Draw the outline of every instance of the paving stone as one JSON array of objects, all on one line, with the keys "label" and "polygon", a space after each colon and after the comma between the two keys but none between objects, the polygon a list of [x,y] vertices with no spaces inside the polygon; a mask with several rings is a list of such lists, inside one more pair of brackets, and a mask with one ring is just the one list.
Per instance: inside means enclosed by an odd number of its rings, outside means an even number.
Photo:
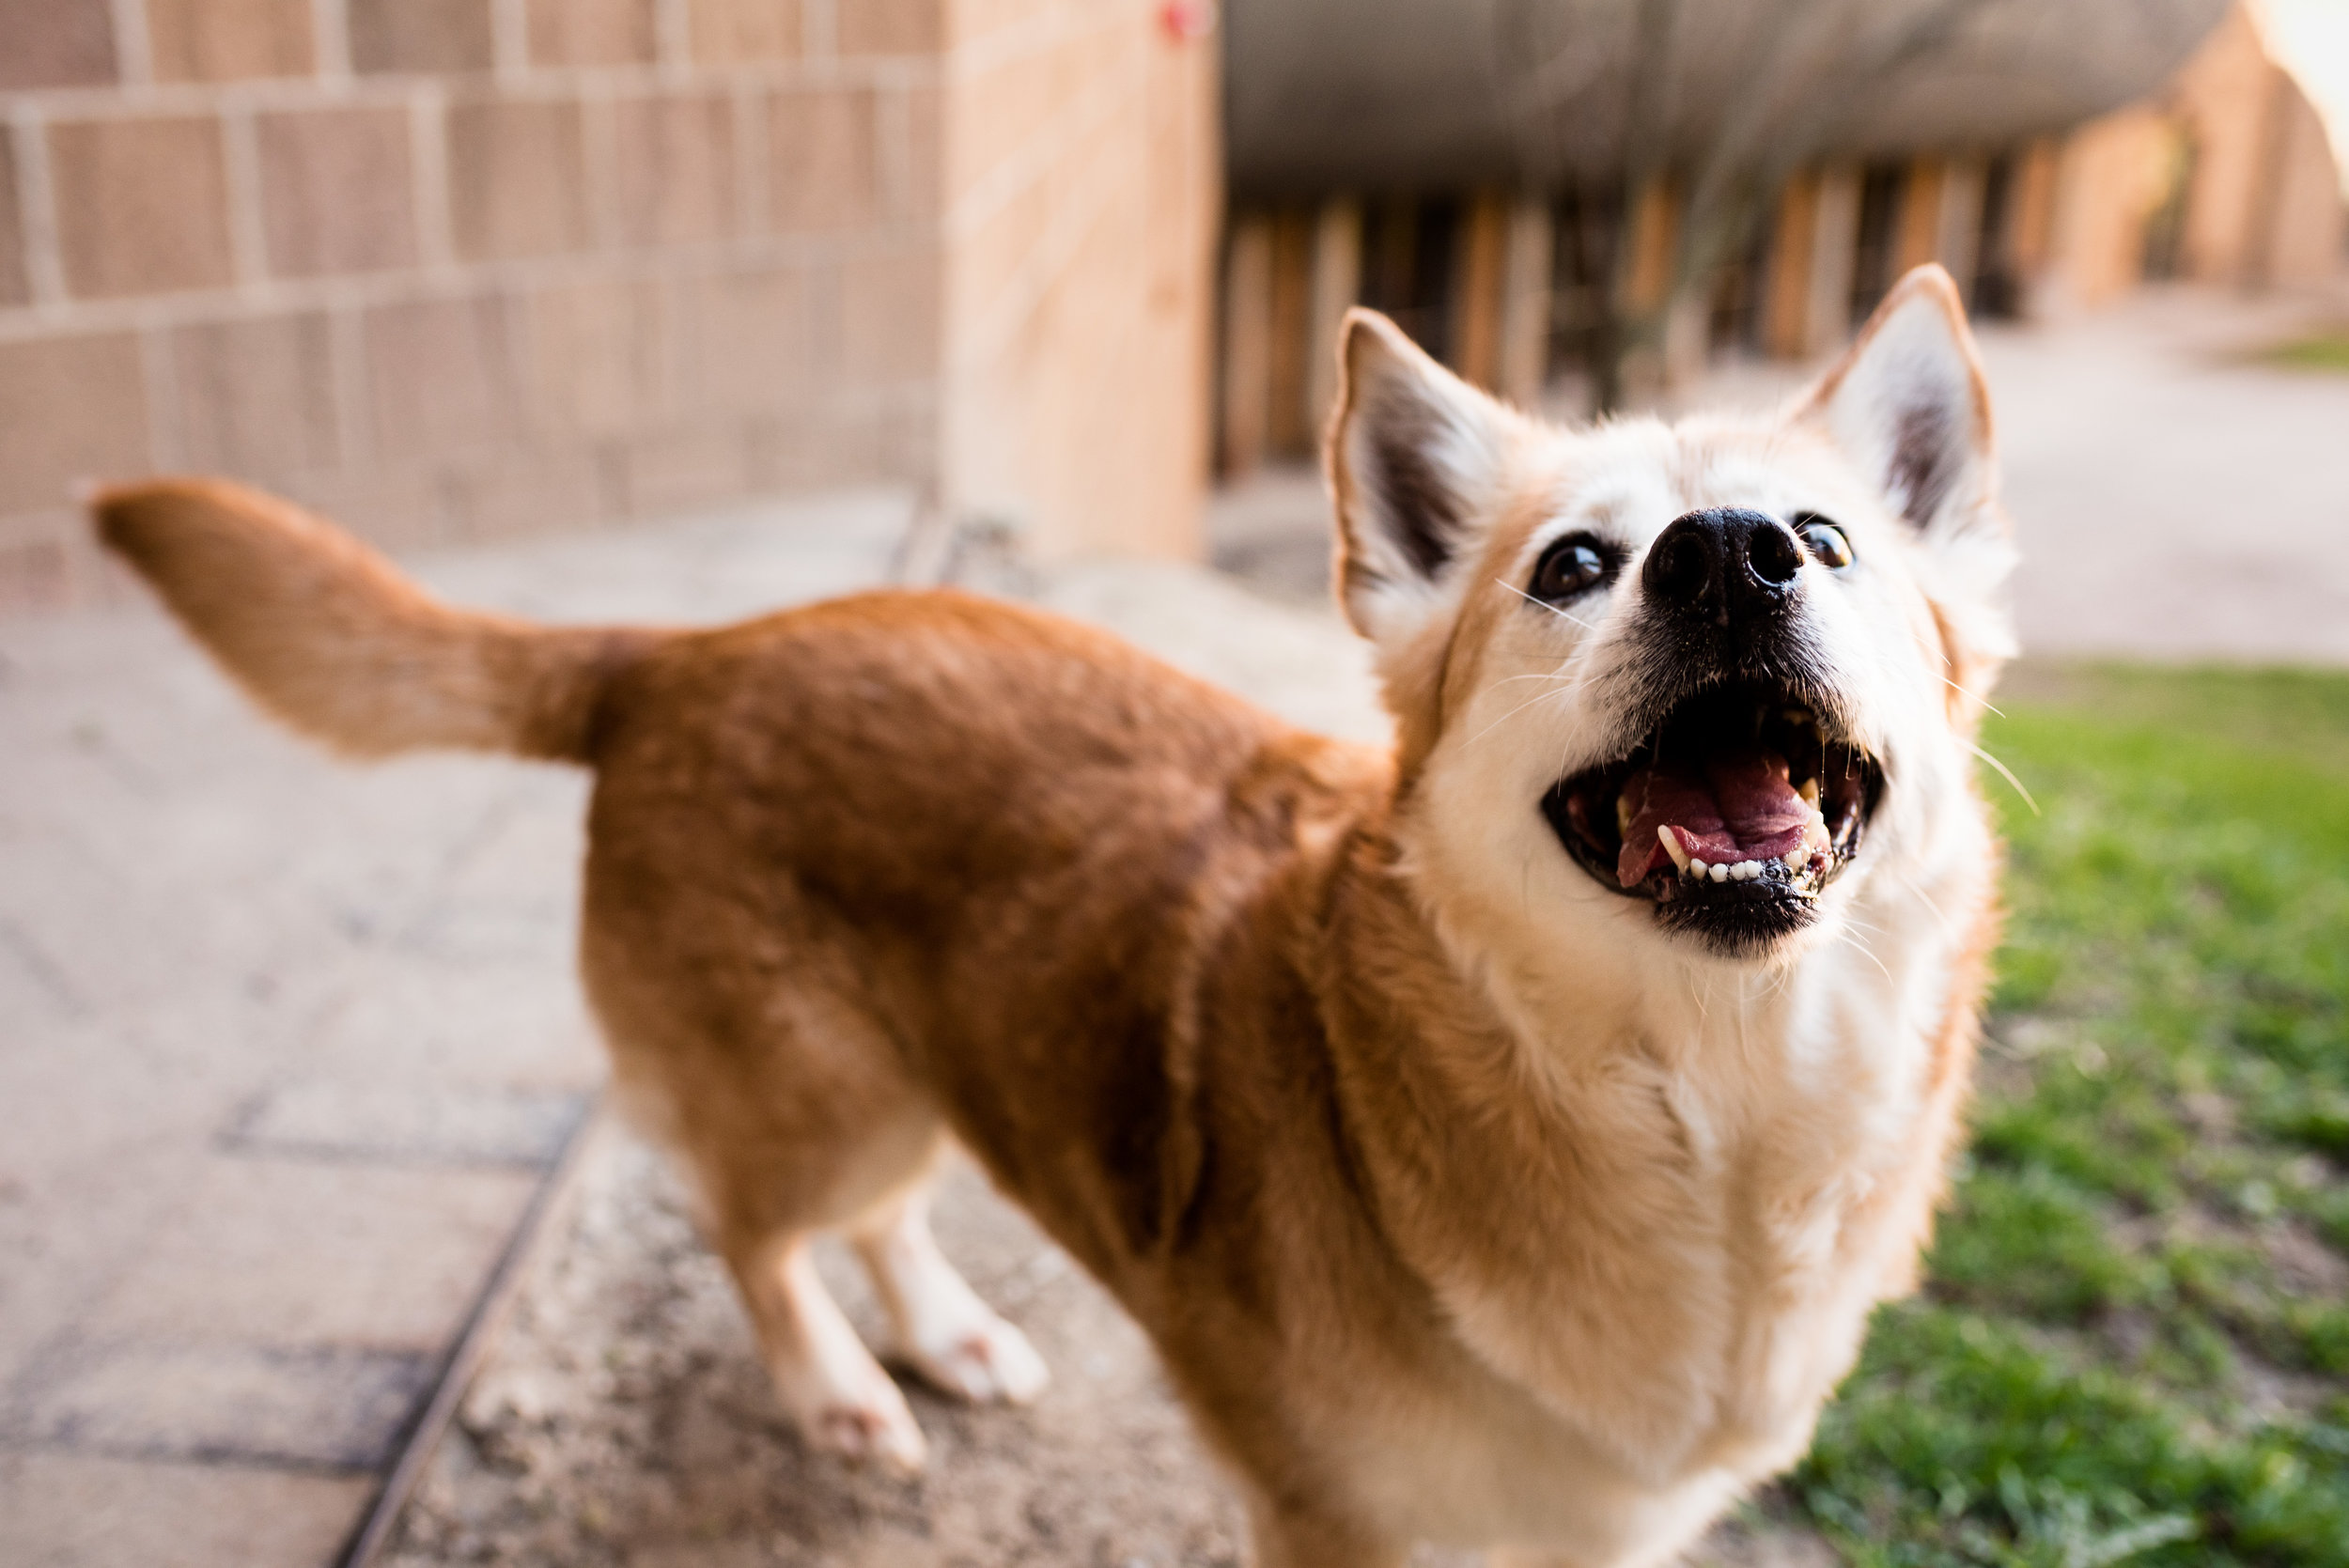
[{"label": "paving stone", "polygon": [[368,1494],[369,1483],[362,1479],[226,1466],[137,1462],[58,1454],[0,1452],[0,1560],[15,1568],[315,1568],[330,1560]]},{"label": "paving stone", "polygon": [[422,1351],[397,1352],[333,1347],[297,1349],[129,1343],[81,1349],[61,1374],[47,1379],[10,1413],[8,1424],[15,1439],[78,1452],[138,1458],[243,1463],[366,1472],[385,1467],[436,1372],[439,1358]]},{"label": "paving stone", "polygon": [[552,1163],[588,1107],[584,1093],[515,1089],[386,1087],[379,1082],[298,1082],[272,1087],[244,1108],[220,1140],[225,1149],[264,1155],[386,1163],[541,1168]]},{"label": "paving stone", "polygon": [[145,1337],[174,1341],[215,1340],[298,1346],[337,1344],[415,1350],[443,1344],[460,1323],[537,1185],[528,1174],[498,1171],[392,1168],[223,1156],[207,1161],[174,1213],[141,1247],[117,1283],[91,1308],[83,1330],[95,1338]]}]

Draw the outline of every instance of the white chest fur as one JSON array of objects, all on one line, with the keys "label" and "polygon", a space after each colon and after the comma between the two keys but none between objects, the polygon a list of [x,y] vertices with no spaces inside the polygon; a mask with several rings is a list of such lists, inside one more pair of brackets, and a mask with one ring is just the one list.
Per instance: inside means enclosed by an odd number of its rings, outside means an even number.
[{"label": "white chest fur", "polygon": [[[1589,1185],[1557,1213],[1595,1220],[1598,1245],[1637,1247],[1638,1257],[1595,1270],[1563,1254],[1580,1233],[1564,1224],[1555,1275],[1465,1272],[1436,1281],[1465,1342],[1503,1388],[1461,1389],[1459,1408],[1423,1414],[1422,1432],[1444,1436],[1417,1451],[1417,1496],[1441,1499],[1419,1527],[1439,1535],[1481,1533],[1501,1518],[1516,1539],[1615,1543],[1595,1560],[1640,1561],[1654,1544],[1680,1540],[1736,1491],[1799,1457],[1822,1405],[1855,1359],[1871,1307],[1904,1287],[1941,1160],[1935,1057],[1948,1022],[1957,943],[1926,899],[1904,891],[1848,911],[1880,938],[1830,937],[1781,971],[1693,970],[1626,1001],[1610,1035],[1549,1043],[1582,1063],[1536,1074],[1556,1138],[1603,1142],[1610,1157],[1572,1161],[1573,1177]],[[1556,1004],[1510,1008],[1519,1019],[1575,1017]],[[1615,1278],[1624,1299],[1592,1302]]]}]

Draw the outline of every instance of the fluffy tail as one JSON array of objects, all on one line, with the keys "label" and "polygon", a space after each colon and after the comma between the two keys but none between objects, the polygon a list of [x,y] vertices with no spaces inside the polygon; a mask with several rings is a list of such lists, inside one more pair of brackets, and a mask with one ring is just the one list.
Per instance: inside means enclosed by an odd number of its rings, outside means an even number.
[{"label": "fluffy tail", "polygon": [[92,505],[100,536],[152,584],[180,621],[261,705],[294,728],[344,753],[369,757],[427,746],[483,749],[552,760],[589,761],[599,699],[614,670],[632,660],[658,634],[640,630],[550,628],[443,605],[362,543],[286,502],[226,481],[184,479],[132,485],[100,493]]}]

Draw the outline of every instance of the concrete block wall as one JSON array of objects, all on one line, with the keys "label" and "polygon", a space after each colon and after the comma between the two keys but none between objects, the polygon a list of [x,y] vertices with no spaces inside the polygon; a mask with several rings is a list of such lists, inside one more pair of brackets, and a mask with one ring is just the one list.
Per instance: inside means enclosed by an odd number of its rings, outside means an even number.
[{"label": "concrete block wall", "polygon": [[281,489],[394,547],[632,518],[755,494],[883,477],[925,483],[938,473],[943,270],[939,187],[949,8],[940,0],[0,0],[0,609],[79,603],[112,591],[70,499],[80,481],[179,469],[232,473]]},{"label": "concrete block wall", "polygon": [[1015,523],[1038,553],[1104,552],[1196,558],[1207,475],[1213,269],[1222,192],[1211,8],[1190,0],[957,0],[944,85],[942,225],[947,258],[942,452],[944,492],[961,506]]}]

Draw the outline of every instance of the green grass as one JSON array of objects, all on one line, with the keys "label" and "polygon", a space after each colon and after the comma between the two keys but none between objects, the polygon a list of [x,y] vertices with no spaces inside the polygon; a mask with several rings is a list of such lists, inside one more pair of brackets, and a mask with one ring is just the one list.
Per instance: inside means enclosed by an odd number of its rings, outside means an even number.
[{"label": "green grass", "polygon": [[1991,778],[2012,849],[2009,937],[1999,958],[1972,1143],[1937,1235],[1925,1293],[1879,1312],[1864,1357],[1779,1501],[1867,1567],[2349,1564],[2349,677],[2298,673],[2094,669],[2025,672],[1984,740],[2034,792],[2042,817]]},{"label": "green grass", "polygon": [[2316,334],[2275,347],[2261,356],[2269,363],[2290,368],[2349,373],[2349,329],[2339,329]]}]

